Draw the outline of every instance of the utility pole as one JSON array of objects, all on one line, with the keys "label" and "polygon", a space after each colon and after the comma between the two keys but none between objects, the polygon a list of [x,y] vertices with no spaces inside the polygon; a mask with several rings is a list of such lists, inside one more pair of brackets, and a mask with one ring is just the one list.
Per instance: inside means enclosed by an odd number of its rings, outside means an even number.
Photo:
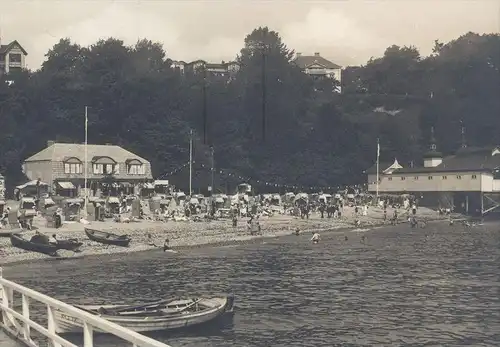
[{"label": "utility pole", "polygon": [[193,158],[193,131],[191,128],[190,133],[189,152],[189,195],[191,198],[192,194],[192,168]]},{"label": "utility pole", "polygon": [[266,80],[267,50],[266,51],[267,43],[265,42],[263,43],[262,52],[262,69],[261,73],[262,93],[262,129],[262,137],[264,142],[266,138],[266,118],[267,108],[266,110],[267,104],[267,99]]},{"label": "utility pole", "polygon": [[207,114],[207,74],[206,67],[204,67],[203,74],[204,78],[203,76],[202,97],[202,102],[203,122],[203,133],[204,143],[206,146],[207,142],[208,125]]},{"label": "utility pole", "polygon": [[214,145],[210,146],[211,154],[211,196],[213,196],[214,188],[214,175],[215,171],[214,162]]}]

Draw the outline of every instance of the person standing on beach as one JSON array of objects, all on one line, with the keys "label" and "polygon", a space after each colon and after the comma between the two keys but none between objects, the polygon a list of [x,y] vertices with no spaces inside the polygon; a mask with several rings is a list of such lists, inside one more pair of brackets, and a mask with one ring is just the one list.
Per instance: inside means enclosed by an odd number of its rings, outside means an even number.
[{"label": "person standing on beach", "polygon": [[171,250],[171,248],[169,244],[169,239],[167,238],[164,243],[163,250],[165,253],[167,250]]},{"label": "person standing on beach", "polygon": [[233,210],[232,221],[232,225],[235,229],[237,226],[237,220],[238,222],[237,216],[237,212],[236,214]]},{"label": "person standing on beach", "polygon": [[247,222],[247,229],[252,236],[253,234],[253,226],[252,228],[253,222],[253,217],[251,216],[249,220]]}]

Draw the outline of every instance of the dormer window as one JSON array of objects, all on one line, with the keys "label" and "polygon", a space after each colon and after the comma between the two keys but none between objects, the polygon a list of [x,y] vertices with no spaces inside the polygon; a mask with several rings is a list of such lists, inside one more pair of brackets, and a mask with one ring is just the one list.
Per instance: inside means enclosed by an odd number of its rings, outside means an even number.
[{"label": "dormer window", "polygon": [[136,159],[126,160],[127,172],[130,175],[144,175],[145,173],[145,165],[140,161]]},{"label": "dormer window", "polygon": [[21,54],[19,53],[10,53],[9,56],[9,62],[12,63],[21,63],[22,59],[21,58]]},{"label": "dormer window", "polygon": [[64,173],[67,174],[82,174],[83,172],[83,167],[82,162],[77,158],[73,157],[65,159],[64,162]]},{"label": "dormer window", "polygon": [[93,174],[100,175],[109,175],[118,174],[119,172],[119,167],[118,163],[111,158],[109,157],[93,157],[92,162]]}]

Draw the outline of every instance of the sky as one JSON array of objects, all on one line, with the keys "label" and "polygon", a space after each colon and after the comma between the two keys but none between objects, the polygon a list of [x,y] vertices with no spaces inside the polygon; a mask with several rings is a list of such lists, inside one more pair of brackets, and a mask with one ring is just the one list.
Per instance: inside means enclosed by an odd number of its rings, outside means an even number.
[{"label": "sky", "polygon": [[354,0],[335,1],[293,0],[140,0],[65,0],[0,0],[0,34],[2,45],[16,39],[28,53],[27,62],[29,69],[38,69],[44,60],[44,55],[61,38],[67,37],[80,45],[89,46],[101,38],[114,37],[124,40],[125,44],[134,44],[138,39],[146,38],[163,44],[168,57],[174,60],[192,61],[198,59],[215,62],[232,60],[238,54],[244,43],[245,36],[258,26],[266,26],[278,32],[288,47],[305,55],[311,55],[318,52],[324,57],[342,66],[364,64],[372,57],[381,56],[386,48],[392,44],[416,46],[424,56],[430,53],[436,39],[446,43],[470,31],[480,33],[500,33],[500,0],[374,0],[370,1]]}]

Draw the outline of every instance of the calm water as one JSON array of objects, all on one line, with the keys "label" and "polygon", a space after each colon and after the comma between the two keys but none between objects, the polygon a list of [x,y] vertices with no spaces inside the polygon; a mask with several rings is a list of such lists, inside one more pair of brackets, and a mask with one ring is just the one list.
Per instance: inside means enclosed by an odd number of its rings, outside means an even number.
[{"label": "calm water", "polygon": [[[436,224],[423,229],[412,230],[405,226],[369,231],[364,244],[357,232],[323,234],[319,246],[308,242],[310,235],[292,236],[244,246],[197,249],[176,255],[157,252],[126,255],[118,255],[69,261],[13,266],[6,269],[5,277],[69,302],[124,301],[186,293],[195,294],[217,293],[231,291],[235,293],[237,306],[233,320],[199,328],[198,331],[155,336],[175,347],[183,346],[198,347],[308,346],[321,347],[344,346],[500,346],[500,227],[492,225],[466,230],[459,226],[450,227]],[[101,337],[98,346],[124,346],[120,341]]]}]

